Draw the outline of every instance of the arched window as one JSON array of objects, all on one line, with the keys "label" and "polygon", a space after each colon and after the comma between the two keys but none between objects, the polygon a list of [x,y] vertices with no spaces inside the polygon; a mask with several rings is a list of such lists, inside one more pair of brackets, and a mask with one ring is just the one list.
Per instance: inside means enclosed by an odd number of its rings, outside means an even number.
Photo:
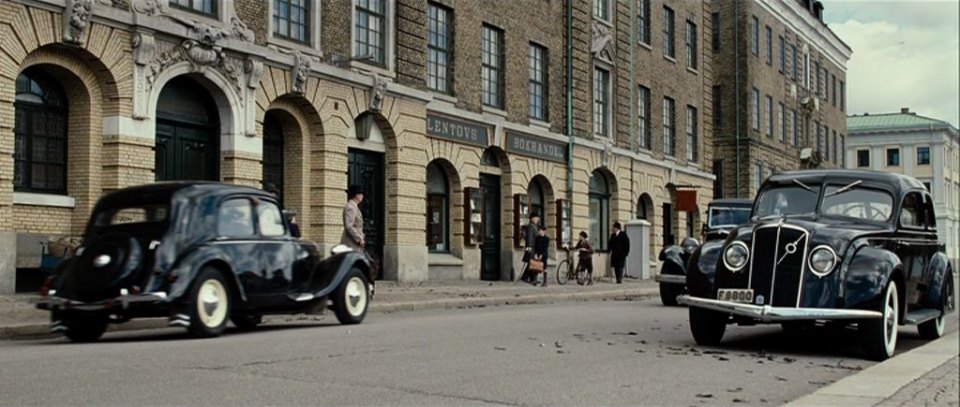
[{"label": "arched window", "polygon": [[434,161],[427,166],[427,244],[430,252],[449,252],[449,186],[446,175],[438,162]]},{"label": "arched window", "polygon": [[547,225],[548,221],[546,214],[546,200],[543,188],[539,179],[533,179],[528,186],[528,196],[531,214],[535,213],[540,216],[540,225],[545,226]]},{"label": "arched window", "polygon": [[653,203],[652,199],[649,194],[643,193],[638,202],[638,210],[637,215],[638,219],[648,220],[647,221],[652,223],[654,212]]},{"label": "arched window", "polygon": [[283,130],[280,121],[273,112],[268,112],[265,116],[263,127],[263,162],[262,160],[263,181],[264,185],[271,183],[276,186],[281,198],[283,197],[284,165],[284,143]]},{"label": "arched window", "polygon": [[609,234],[610,220],[609,207],[610,195],[608,183],[606,177],[600,171],[594,171],[590,179],[589,193],[590,234],[599,249],[606,249],[606,246]]},{"label": "arched window", "polygon": [[66,194],[67,160],[67,101],[64,91],[57,81],[37,68],[28,68],[17,77],[15,88],[14,155],[14,191]]}]

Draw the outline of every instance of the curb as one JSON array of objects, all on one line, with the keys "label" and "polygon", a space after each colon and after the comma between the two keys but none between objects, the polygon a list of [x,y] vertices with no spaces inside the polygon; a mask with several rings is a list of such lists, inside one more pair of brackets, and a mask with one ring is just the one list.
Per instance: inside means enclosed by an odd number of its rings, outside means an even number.
[{"label": "curb", "polygon": [[924,375],[936,369],[960,353],[960,332],[955,331],[929,343],[870,367],[857,374],[846,377],[813,393],[785,404],[792,407],[811,406],[873,406],[882,402],[895,394],[901,389]]},{"label": "curb", "polygon": [[[550,302],[581,301],[624,298],[642,298],[657,295],[659,291],[657,287],[642,287],[644,288],[623,289],[594,292],[553,293],[506,296],[458,298],[415,301],[402,301],[386,303],[374,303],[370,305],[370,312],[390,313],[400,311],[413,311],[431,309],[450,309],[485,306],[540,304]],[[34,323],[11,326],[0,326],[0,340],[9,339],[34,339],[55,337],[60,336],[49,332],[49,323]],[[113,324],[109,326],[107,332],[130,331],[136,330],[159,329],[168,327],[166,318],[145,318],[131,321],[121,324]]]}]

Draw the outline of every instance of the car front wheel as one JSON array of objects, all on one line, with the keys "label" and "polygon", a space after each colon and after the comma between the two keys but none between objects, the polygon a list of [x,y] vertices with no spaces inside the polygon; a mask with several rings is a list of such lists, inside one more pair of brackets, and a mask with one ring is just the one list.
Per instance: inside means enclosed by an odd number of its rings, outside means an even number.
[{"label": "car front wheel", "polygon": [[332,299],[335,314],[339,322],[343,324],[358,324],[362,322],[366,315],[369,303],[369,296],[368,285],[362,272],[356,268],[352,268],[348,273],[346,277],[337,289]]},{"label": "car front wheel", "polygon": [[697,344],[703,346],[715,346],[720,343],[725,332],[726,324],[728,318],[727,315],[714,311],[693,307],[689,307],[689,320],[691,332]]},{"label": "car front wheel", "polygon": [[675,284],[661,282],[659,285],[659,290],[661,301],[664,306],[678,306],[677,297],[682,294],[682,286]]},{"label": "car front wheel", "polygon": [[899,302],[896,282],[891,281],[885,289],[881,306],[882,317],[878,319],[873,319],[862,322],[860,330],[864,341],[864,351],[867,357],[874,360],[881,361],[894,355],[897,343],[899,316]]},{"label": "car front wheel", "polygon": [[930,340],[937,339],[943,336],[945,325],[946,314],[953,302],[953,278],[952,273],[946,273],[943,287],[943,291],[941,295],[942,305],[942,312],[940,316],[932,320],[922,323],[918,325],[918,333],[922,339]]},{"label": "car front wheel", "polygon": [[189,309],[190,309],[190,321],[189,332],[196,337],[217,337],[224,331],[230,312],[230,297],[227,286],[221,272],[215,269],[208,267],[203,269],[195,279],[191,288]]}]

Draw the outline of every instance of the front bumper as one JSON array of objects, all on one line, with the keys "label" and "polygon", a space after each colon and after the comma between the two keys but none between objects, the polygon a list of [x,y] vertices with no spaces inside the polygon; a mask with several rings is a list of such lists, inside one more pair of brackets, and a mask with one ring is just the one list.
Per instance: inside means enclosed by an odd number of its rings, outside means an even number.
[{"label": "front bumper", "polygon": [[686,285],[686,275],[664,274],[660,274],[655,277],[655,281],[661,283],[665,283]]},{"label": "front bumper", "polygon": [[86,302],[59,297],[55,293],[52,289],[48,297],[36,304],[37,309],[53,311],[67,311],[71,310],[84,311],[115,310],[125,310],[136,307],[148,306],[167,302],[167,292],[156,292],[136,294],[129,294],[126,289],[122,289],[120,296],[110,299],[93,302]]},{"label": "front bumper", "polygon": [[677,296],[678,302],[692,307],[697,307],[730,314],[737,316],[752,318],[764,322],[774,322],[808,320],[833,320],[856,319],[877,319],[882,318],[882,313],[875,311],[846,309],[773,307],[768,305],[763,306],[710,299],[685,295]]}]

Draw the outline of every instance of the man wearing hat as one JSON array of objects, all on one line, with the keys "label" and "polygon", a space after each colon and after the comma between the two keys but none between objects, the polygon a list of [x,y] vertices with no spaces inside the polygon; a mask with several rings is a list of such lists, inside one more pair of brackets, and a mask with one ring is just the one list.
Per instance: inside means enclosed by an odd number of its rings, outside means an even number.
[{"label": "man wearing hat", "polygon": [[533,212],[529,215],[529,222],[526,226],[524,243],[525,249],[522,261],[525,262],[523,271],[521,275],[521,280],[527,282],[535,282],[536,277],[528,271],[529,264],[529,260],[533,258],[533,251],[538,233],[540,221],[539,213]]},{"label": "man wearing hat", "polygon": [[348,246],[356,250],[362,250],[365,245],[365,238],[363,230],[363,216],[359,206],[364,197],[362,189],[359,185],[353,185],[349,187],[347,192],[348,200],[343,210],[343,217],[344,229],[340,243]]}]

